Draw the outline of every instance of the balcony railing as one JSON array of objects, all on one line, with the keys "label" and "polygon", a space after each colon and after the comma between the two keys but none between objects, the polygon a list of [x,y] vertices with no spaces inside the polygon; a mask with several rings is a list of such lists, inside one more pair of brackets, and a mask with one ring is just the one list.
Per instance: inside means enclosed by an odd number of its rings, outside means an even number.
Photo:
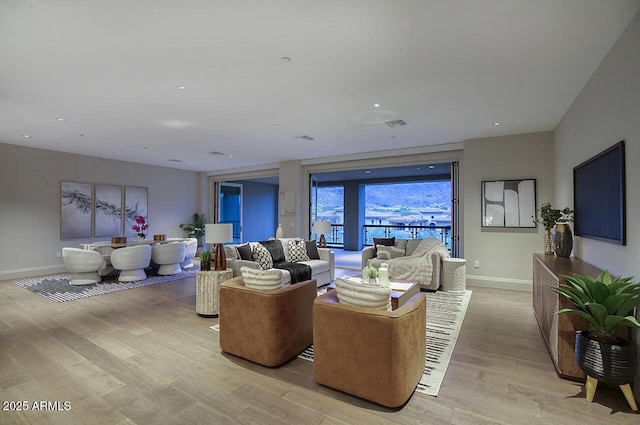
[{"label": "balcony railing", "polygon": [[363,225],[364,237],[364,245],[373,245],[373,238],[389,238],[394,237],[404,239],[423,239],[428,237],[437,238],[451,251],[451,226],[431,226],[409,225]]},{"label": "balcony railing", "polygon": [[[364,245],[373,245],[373,238],[386,238],[393,237],[405,239],[422,239],[428,237],[438,238],[450,251],[451,249],[451,226],[432,226],[406,225],[363,225],[362,227],[364,234]],[[340,248],[344,247],[344,224],[331,224],[331,229],[330,234],[325,235],[328,247]]]}]

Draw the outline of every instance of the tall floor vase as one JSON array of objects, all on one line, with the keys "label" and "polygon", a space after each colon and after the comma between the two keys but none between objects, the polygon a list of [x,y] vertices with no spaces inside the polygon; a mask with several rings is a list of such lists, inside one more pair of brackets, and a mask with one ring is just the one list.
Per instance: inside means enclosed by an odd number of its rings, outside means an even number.
[{"label": "tall floor vase", "polygon": [[569,257],[572,251],[573,245],[573,236],[569,225],[565,223],[556,224],[554,241],[555,247],[555,252],[558,257]]}]

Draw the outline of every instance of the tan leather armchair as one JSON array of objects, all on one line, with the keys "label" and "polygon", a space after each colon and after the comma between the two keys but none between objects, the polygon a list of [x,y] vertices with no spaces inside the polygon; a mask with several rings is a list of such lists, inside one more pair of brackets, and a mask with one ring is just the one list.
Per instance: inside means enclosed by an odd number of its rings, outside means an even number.
[{"label": "tan leather armchair", "polygon": [[426,298],[424,293],[416,294],[397,310],[386,311],[348,305],[338,302],[336,291],[332,290],[316,299],[313,306],[314,314],[314,378],[318,383],[374,402],[391,408],[401,406],[410,398],[423,373],[426,359]]},{"label": "tan leather armchair", "polygon": [[245,287],[241,276],[221,283],[219,296],[220,330],[219,334],[221,351],[267,366],[272,367],[283,365],[313,343],[313,302],[317,295],[317,285],[315,279],[295,284],[278,290],[264,291]]}]

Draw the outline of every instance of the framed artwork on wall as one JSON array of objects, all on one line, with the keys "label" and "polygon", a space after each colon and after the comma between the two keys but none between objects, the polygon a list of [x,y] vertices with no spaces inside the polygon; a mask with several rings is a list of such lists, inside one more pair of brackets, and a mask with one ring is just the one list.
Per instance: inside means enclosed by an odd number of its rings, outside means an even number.
[{"label": "framed artwork on wall", "polygon": [[60,239],[66,239],[86,237],[91,237],[92,213],[92,185],[88,183],[79,183],[75,182],[61,181],[60,196]]},{"label": "framed artwork on wall", "polygon": [[122,235],[122,186],[95,184],[95,224],[94,235],[97,237],[107,237]]},{"label": "framed artwork on wall", "polygon": [[482,200],[481,205],[482,211],[481,213],[482,227],[505,228],[535,228],[536,224],[532,221],[536,214],[536,179],[523,179],[521,180],[513,180],[481,181]]},{"label": "framed artwork on wall", "polygon": [[143,216],[148,221],[148,189],[145,187],[125,186],[125,201],[124,210],[125,224],[124,235],[134,235],[138,234],[131,227],[136,224],[135,216]]}]

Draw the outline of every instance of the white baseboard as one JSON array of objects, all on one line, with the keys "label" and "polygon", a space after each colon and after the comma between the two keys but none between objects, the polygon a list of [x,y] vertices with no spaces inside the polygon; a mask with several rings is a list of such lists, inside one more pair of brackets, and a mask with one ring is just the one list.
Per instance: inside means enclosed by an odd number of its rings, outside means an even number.
[{"label": "white baseboard", "polygon": [[37,276],[49,274],[59,273],[63,273],[67,271],[67,270],[64,264],[60,265],[54,265],[44,266],[29,268],[0,271],[0,281],[16,279]]},{"label": "white baseboard", "polygon": [[467,275],[467,286],[474,286],[491,288],[523,291],[532,292],[532,281],[517,279],[511,279],[495,277],[491,277]]}]

